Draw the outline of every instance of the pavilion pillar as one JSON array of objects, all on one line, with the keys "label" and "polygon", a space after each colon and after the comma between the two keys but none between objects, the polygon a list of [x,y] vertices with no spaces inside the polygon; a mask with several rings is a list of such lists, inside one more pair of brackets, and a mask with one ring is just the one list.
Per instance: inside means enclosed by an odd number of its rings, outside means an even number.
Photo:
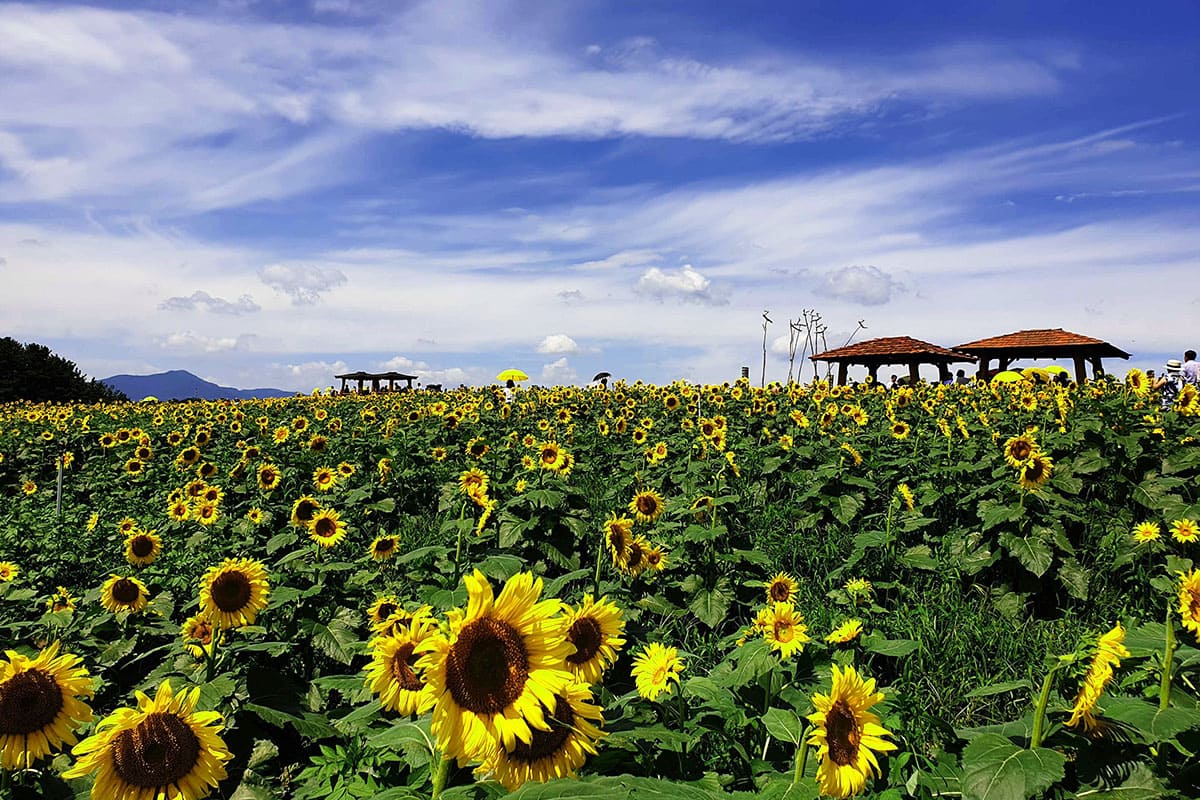
[{"label": "pavilion pillar", "polygon": [[950,371],[947,363],[938,363],[939,381],[944,384],[950,379]]},{"label": "pavilion pillar", "polygon": [[846,385],[848,376],[848,366],[847,362],[843,361],[839,362],[838,375],[838,385],[842,386]]},{"label": "pavilion pillar", "polygon": [[1104,375],[1104,371],[1101,358],[1097,357],[1094,357],[1090,359],[1092,367],[1092,371],[1093,379],[1098,379]]},{"label": "pavilion pillar", "polygon": [[1082,385],[1086,380],[1086,366],[1084,356],[1075,356],[1073,360],[1075,371],[1075,379],[1077,384]]},{"label": "pavilion pillar", "polygon": [[879,365],[877,364],[873,364],[868,367],[871,380],[872,384],[878,383],[878,374],[877,376]]},{"label": "pavilion pillar", "polygon": [[341,378],[341,389],[340,387],[341,393],[345,393],[347,388],[346,382],[346,378]]},{"label": "pavilion pillar", "polygon": [[919,363],[915,361],[911,361],[908,363],[909,371],[910,384],[915,386],[920,379],[919,368]]},{"label": "pavilion pillar", "polygon": [[990,357],[981,356],[978,363],[977,377],[982,378],[987,375],[989,369]]},{"label": "pavilion pillar", "polygon": [[1012,358],[1000,358],[998,361],[998,371],[1005,371],[1009,369],[1012,362]]}]

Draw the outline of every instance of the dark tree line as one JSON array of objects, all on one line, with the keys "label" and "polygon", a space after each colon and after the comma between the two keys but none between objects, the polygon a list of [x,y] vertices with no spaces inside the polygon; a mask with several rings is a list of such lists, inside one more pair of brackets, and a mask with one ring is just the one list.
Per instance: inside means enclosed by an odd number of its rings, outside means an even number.
[{"label": "dark tree line", "polygon": [[46,346],[34,343],[23,344],[10,337],[0,338],[0,403],[18,400],[28,400],[40,402],[101,402],[127,400],[124,394],[104,384],[83,375],[74,363],[55,354]]}]

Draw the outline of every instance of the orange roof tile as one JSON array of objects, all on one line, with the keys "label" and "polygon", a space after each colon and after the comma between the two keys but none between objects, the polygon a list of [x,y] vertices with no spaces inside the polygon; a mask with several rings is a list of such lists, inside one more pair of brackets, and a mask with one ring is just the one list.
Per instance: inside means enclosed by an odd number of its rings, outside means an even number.
[{"label": "orange roof tile", "polygon": [[955,349],[966,352],[988,350],[1022,351],[1088,348],[1096,350],[1101,355],[1128,358],[1129,354],[1102,340],[1078,334],[1059,328],[1052,329],[1031,329],[979,340],[958,345]]},{"label": "orange roof tile", "polygon": [[975,361],[975,357],[948,349],[907,336],[875,338],[811,356],[811,360],[840,361],[852,361],[863,358],[873,361],[892,356],[903,357],[896,362],[907,360],[911,357],[924,357],[928,361]]}]

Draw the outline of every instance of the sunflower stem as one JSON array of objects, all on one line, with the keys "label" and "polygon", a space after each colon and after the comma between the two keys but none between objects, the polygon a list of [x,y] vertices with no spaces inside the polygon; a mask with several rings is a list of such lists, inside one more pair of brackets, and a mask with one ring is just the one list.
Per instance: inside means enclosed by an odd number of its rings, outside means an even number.
[{"label": "sunflower stem", "polygon": [[809,741],[806,735],[806,728],[802,726],[801,739],[801,743],[798,749],[798,753],[792,785],[796,785],[802,778],[806,769],[809,746]]},{"label": "sunflower stem", "polygon": [[593,579],[593,598],[600,598],[599,586],[602,568],[605,552],[605,539],[603,533],[600,537],[596,557],[596,561]]},{"label": "sunflower stem", "polygon": [[1173,609],[1170,599],[1167,605],[1165,643],[1163,655],[1163,661],[1159,700],[1160,710],[1164,711],[1168,709],[1170,702],[1170,694],[1174,653],[1176,648],[1176,640],[1172,616]]},{"label": "sunflower stem", "polygon": [[1035,749],[1041,745],[1044,737],[1044,727],[1046,712],[1055,675],[1065,662],[1061,660],[1048,671],[1043,682],[1035,710],[1030,748]]},{"label": "sunflower stem", "polygon": [[444,789],[448,779],[452,759],[445,756],[445,754],[438,753],[434,756],[439,758],[439,762],[434,773],[432,789],[431,800],[437,800]]}]

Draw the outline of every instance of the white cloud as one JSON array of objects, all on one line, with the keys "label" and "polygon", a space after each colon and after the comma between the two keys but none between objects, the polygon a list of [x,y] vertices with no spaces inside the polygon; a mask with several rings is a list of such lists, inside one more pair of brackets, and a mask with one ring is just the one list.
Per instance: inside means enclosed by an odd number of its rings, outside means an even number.
[{"label": "white cloud", "polygon": [[818,276],[816,284],[813,289],[818,295],[864,305],[880,305],[888,302],[898,292],[903,291],[903,286],[888,273],[875,266],[850,265]]},{"label": "white cloud", "polygon": [[569,364],[567,356],[563,357],[553,362],[544,365],[542,371],[542,383],[548,385],[568,385],[576,382],[578,377],[576,370]]},{"label": "white cloud", "polygon": [[169,334],[159,340],[160,347],[188,354],[197,354],[214,353],[248,349],[255,338],[252,334],[243,334],[235,337],[223,336],[207,336],[191,331],[183,331]]},{"label": "white cloud", "polygon": [[659,300],[672,299],[714,305],[723,305],[729,302],[726,292],[715,289],[710,279],[702,275],[690,265],[685,265],[678,270],[666,271],[654,266],[642,274],[634,289],[639,293]]},{"label": "white cloud", "polygon": [[346,276],[339,269],[314,265],[302,265],[272,264],[259,271],[259,278],[267,285],[290,296],[294,305],[309,305],[317,303],[321,298],[322,294],[347,282]]},{"label": "white cloud", "polygon": [[261,310],[261,306],[256,303],[250,295],[246,294],[241,295],[236,301],[230,301],[213,296],[202,290],[197,290],[192,295],[185,297],[181,296],[171,297],[161,302],[158,309],[166,311],[189,311],[199,309],[207,310],[214,313],[236,315],[253,313]]},{"label": "white cloud", "polygon": [[536,352],[540,354],[567,354],[578,353],[580,349],[577,343],[570,337],[564,334],[552,334],[543,338],[536,348]]}]

